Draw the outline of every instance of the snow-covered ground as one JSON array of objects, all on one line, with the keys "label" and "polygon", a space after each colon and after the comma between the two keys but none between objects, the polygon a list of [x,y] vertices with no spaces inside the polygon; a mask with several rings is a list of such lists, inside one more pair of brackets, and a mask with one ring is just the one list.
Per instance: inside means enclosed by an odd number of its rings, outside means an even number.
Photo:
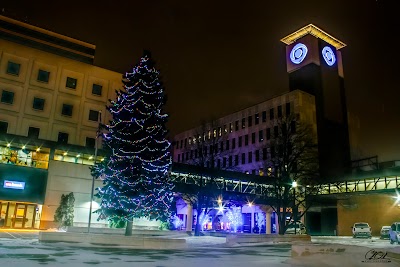
[{"label": "snow-covered ground", "polygon": [[166,251],[154,250],[137,250],[116,248],[94,247],[85,247],[64,243],[39,243],[36,236],[20,236],[14,232],[13,236],[0,236],[0,266],[13,267],[43,267],[44,265],[57,267],[61,266],[65,267],[74,266],[78,267],[95,265],[99,266],[134,267],[228,267],[265,267],[269,266],[276,267],[290,266],[309,267],[333,266],[348,267],[381,266],[385,267],[400,266],[400,262],[389,259],[384,262],[365,262],[365,254],[372,249],[379,251],[400,251],[400,245],[390,245],[389,240],[369,239],[354,239],[350,237],[319,237],[313,238],[313,244],[322,246],[334,243],[344,245],[359,246],[354,252],[314,254],[309,256],[291,258],[291,244],[263,244],[228,247],[225,243],[225,238],[208,236],[198,237],[182,235],[178,237],[186,239],[189,249],[179,251],[175,250]]}]

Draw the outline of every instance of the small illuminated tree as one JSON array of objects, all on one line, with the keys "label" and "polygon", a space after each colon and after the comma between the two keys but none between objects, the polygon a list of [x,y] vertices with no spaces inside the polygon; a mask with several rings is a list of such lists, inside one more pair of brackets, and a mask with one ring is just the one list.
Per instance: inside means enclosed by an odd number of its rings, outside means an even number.
[{"label": "small illuminated tree", "polygon": [[230,222],[234,229],[234,232],[237,232],[238,227],[242,225],[243,223],[242,213],[241,208],[234,205],[233,205],[229,211],[227,212],[227,216]]},{"label": "small illuminated tree", "polygon": [[258,213],[260,212],[256,213],[256,220],[258,228],[259,235],[260,234],[261,234],[262,227],[265,226],[266,223],[265,218],[265,214],[263,213]]}]

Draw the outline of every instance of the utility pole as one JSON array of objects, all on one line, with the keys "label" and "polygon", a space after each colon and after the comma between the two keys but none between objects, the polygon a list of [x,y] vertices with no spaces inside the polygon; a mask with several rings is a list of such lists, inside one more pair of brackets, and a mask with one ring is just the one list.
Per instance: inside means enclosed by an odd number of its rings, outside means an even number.
[{"label": "utility pole", "polygon": [[[97,159],[98,145],[98,141],[100,133],[101,115],[101,111],[99,111],[98,114],[98,118],[97,123],[98,121],[98,127],[96,132],[95,145],[94,166],[96,163]],[[94,194],[94,188],[95,178],[96,178],[93,174],[92,179],[91,192],[90,205],[89,212],[88,229],[88,233],[90,233],[91,220],[92,210],[92,205]]]}]

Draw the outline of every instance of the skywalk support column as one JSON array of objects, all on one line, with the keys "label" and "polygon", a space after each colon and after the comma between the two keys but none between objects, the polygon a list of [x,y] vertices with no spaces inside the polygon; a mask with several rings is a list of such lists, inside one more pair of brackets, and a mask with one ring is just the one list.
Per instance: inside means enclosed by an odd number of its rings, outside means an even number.
[{"label": "skywalk support column", "polygon": [[190,234],[190,236],[192,232],[193,218],[193,208],[192,204],[188,203],[187,204],[187,210],[186,227],[186,232]]},{"label": "skywalk support column", "polygon": [[276,230],[276,234],[279,234],[279,229],[280,227],[278,217],[279,216],[275,216],[275,220]]},{"label": "skywalk support column", "polygon": [[272,213],[268,212],[266,214],[266,234],[271,234],[271,214]]}]

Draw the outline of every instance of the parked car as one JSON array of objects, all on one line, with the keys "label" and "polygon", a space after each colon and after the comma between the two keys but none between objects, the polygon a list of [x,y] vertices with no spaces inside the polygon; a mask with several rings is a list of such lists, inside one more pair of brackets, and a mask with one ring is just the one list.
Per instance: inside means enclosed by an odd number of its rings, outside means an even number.
[{"label": "parked car", "polygon": [[364,222],[358,222],[353,224],[352,230],[353,238],[362,237],[372,238],[371,230],[371,228],[368,223]]},{"label": "parked car", "polygon": [[389,231],[391,227],[392,226],[382,226],[380,233],[380,239],[389,239]]},{"label": "parked car", "polygon": [[389,235],[390,243],[393,244],[394,242],[398,242],[396,243],[400,244],[400,222],[394,222],[391,226],[390,230],[389,231]]},{"label": "parked car", "polygon": [[285,234],[306,234],[306,228],[304,224],[302,222],[298,221],[296,224],[293,222],[291,222],[288,226],[287,230],[286,230]]}]

